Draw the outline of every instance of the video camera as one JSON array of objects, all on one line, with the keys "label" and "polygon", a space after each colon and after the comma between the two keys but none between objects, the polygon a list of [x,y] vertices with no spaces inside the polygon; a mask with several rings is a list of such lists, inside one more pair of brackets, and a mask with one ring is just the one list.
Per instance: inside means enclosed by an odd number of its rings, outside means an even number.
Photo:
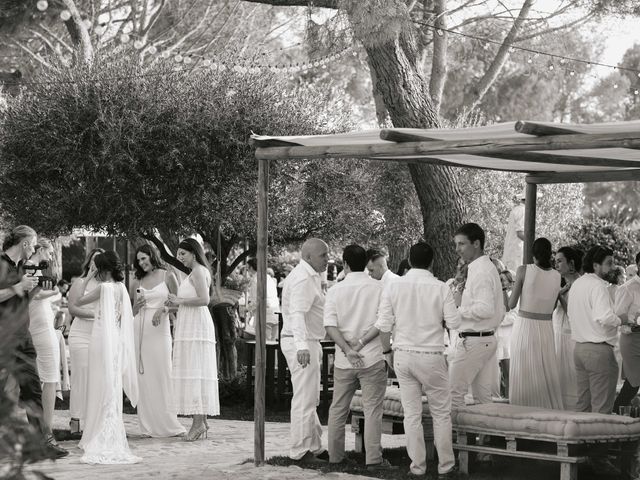
[{"label": "video camera", "polygon": [[[38,265],[26,264],[22,267],[25,273],[29,273],[34,276],[37,271],[43,271],[49,269],[49,263],[45,261],[41,261]],[[56,282],[54,278],[47,276],[43,275],[38,277],[38,287],[42,288],[46,290],[52,290]]]}]

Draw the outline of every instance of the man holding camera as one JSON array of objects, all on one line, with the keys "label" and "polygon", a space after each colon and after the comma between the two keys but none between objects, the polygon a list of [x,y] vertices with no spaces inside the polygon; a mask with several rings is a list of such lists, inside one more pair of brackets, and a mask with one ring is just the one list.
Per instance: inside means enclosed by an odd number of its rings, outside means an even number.
[{"label": "man holding camera", "polygon": [[36,232],[30,227],[23,225],[14,228],[5,238],[4,251],[0,255],[0,322],[3,334],[3,341],[0,353],[3,357],[3,366],[8,366],[8,371],[12,373],[20,387],[20,401],[26,410],[29,423],[40,430],[46,436],[46,452],[56,459],[65,456],[69,453],[57,445],[51,431],[44,431],[42,421],[42,392],[36,365],[36,354],[29,331],[29,295],[38,285],[38,277],[24,273],[23,263],[34,254],[37,238]]}]

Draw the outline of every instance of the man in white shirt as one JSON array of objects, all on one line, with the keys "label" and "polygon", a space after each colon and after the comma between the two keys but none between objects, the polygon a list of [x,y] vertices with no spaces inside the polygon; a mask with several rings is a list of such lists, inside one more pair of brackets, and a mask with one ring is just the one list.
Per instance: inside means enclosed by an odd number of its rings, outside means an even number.
[{"label": "man in white shirt", "polygon": [[[614,403],[613,412],[618,412],[620,406],[629,406],[640,388],[640,326],[636,324],[635,319],[640,308],[640,278],[637,267],[635,274],[616,291],[614,313],[631,324],[619,337],[619,345],[622,358],[622,375],[625,380],[621,390]],[[636,265],[640,265],[640,252],[635,257]]]},{"label": "man in white shirt", "polygon": [[281,350],[286,359],[290,371],[293,390],[293,396],[291,401],[290,458],[309,463],[322,462],[315,456],[323,452],[321,441],[322,429],[316,411],[320,389],[320,375],[322,356],[322,349],[320,341],[325,335],[323,320],[324,294],[322,289],[320,273],[326,270],[328,263],[328,246],[322,240],[313,238],[303,244],[299,263],[284,280],[282,302],[283,327],[281,333]]},{"label": "man in white shirt", "polygon": [[455,460],[452,448],[451,397],[446,363],[444,357],[444,324],[451,329],[458,329],[459,319],[451,290],[447,285],[434,277],[430,271],[434,254],[433,250],[428,244],[421,242],[411,246],[409,261],[412,267],[404,276],[397,279],[384,288],[375,327],[361,340],[365,345],[379,332],[384,352],[390,350],[391,331],[394,330],[393,363],[400,387],[401,401],[404,412],[404,426],[408,453],[411,459],[410,472],[415,475],[424,475],[426,471],[426,454],[422,423],[422,393],[424,389],[428,398],[430,413],[433,421],[434,439],[439,461],[438,467],[439,479],[451,478],[454,473]]},{"label": "man in white shirt", "polygon": [[578,398],[576,407],[577,411],[611,413],[614,405],[618,372],[618,365],[613,351],[617,340],[618,327],[622,324],[622,319],[615,314],[613,305],[604,279],[613,266],[613,251],[606,247],[596,246],[587,252],[583,264],[585,274],[574,282],[569,293],[568,306],[568,313],[573,339],[576,343],[574,353],[574,360],[576,368]]},{"label": "man in white shirt", "polygon": [[[381,283],[369,277],[364,270],[367,264],[367,255],[365,250],[357,245],[349,245],[344,249],[343,256],[345,279],[328,290],[325,301],[324,316],[324,325],[327,332],[337,345],[334,367],[334,383],[333,400],[329,410],[328,431],[328,442],[329,458],[331,463],[341,463],[345,456],[345,424],[349,414],[351,401],[359,383],[362,393],[362,400],[365,419],[364,439],[366,455],[366,465],[369,470],[387,470],[392,467],[382,456],[381,440],[383,407],[387,375],[380,339],[376,337],[366,344],[357,341],[375,325],[382,288]],[[359,352],[351,348],[350,341],[361,347]]]},{"label": "man in white shirt", "polygon": [[502,260],[507,269],[515,272],[519,266],[523,264],[524,225],[525,211],[525,193],[524,189],[517,199],[517,203],[511,210],[507,223],[504,245]]},{"label": "man in white shirt", "polygon": [[468,266],[468,274],[462,294],[456,294],[460,323],[458,335],[462,341],[458,342],[455,353],[450,364],[450,379],[452,391],[452,408],[456,409],[464,406],[464,397],[471,385],[474,399],[478,403],[490,403],[496,365],[492,363],[496,361],[497,340],[495,333],[504,317],[505,311],[501,281],[497,270],[489,257],[484,252],[485,234],[481,227],[474,223],[466,223],[458,229],[454,239],[457,253]]},{"label": "man in white shirt", "polygon": [[385,287],[390,280],[400,277],[388,269],[386,257],[382,251],[371,249],[367,251],[368,262],[367,265],[367,269],[371,277],[376,280],[380,280]]}]

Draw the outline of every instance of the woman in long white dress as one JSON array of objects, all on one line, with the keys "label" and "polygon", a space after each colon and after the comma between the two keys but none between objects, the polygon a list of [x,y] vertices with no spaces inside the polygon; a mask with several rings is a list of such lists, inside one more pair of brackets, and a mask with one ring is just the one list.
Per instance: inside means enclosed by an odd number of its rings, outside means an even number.
[{"label": "woman in long white dress", "polygon": [[[29,303],[29,314],[30,322],[29,329],[37,355],[36,359],[39,378],[42,385],[43,422],[45,431],[51,436],[57,385],[60,380],[60,349],[58,339],[54,327],[54,316],[51,301],[58,291],[57,287],[53,289],[41,289],[32,297]],[[36,247],[36,251],[28,263],[35,265],[52,261],[53,247],[50,241],[45,238],[39,238]]]},{"label": "woman in long white dress", "polygon": [[99,287],[99,282],[93,277],[84,282],[82,280],[87,279],[90,269],[95,267],[94,261],[96,256],[105,251],[99,247],[90,251],[83,266],[81,277],[74,282],[69,291],[69,301],[68,305],[69,313],[73,318],[68,338],[70,361],[70,404],[69,409],[70,417],[70,430],[72,434],[79,434],[84,427],[86,414],[89,347],[94,321],[94,315],[97,308],[97,301],[81,306],[76,305],[77,299]]},{"label": "woman in long white dress", "polygon": [[553,313],[553,321],[555,346],[559,365],[562,396],[564,409],[572,411],[576,410],[577,394],[577,384],[575,366],[573,355],[575,344],[571,337],[571,328],[567,312],[568,295],[573,282],[580,277],[582,265],[582,252],[571,247],[560,247],[555,256],[555,263],[556,269],[565,282],[558,296],[558,303]]},{"label": "woman in long white dress", "polygon": [[132,312],[125,286],[121,283],[123,279],[122,268],[117,252],[108,251],[95,257],[95,267],[82,282],[87,283],[94,276],[100,283],[100,287],[78,299],[77,304],[81,306],[93,302],[98,302],[91,338],[88,377],[86,420],[85,427],[79,445],[84,451],[81,462],[93,464],[126,464],[135,463],[142,460],[132,454],[129,448],[122,414],[123,410],[123,389],[133,406],[137,404],[138,397]]},{"label": "woman in long white dress", "polygon": [[178,288],[176,277],[162,267],[156,251],[149,245],[142,245],[136,251],[135,274],[136,280],[131,283],[131,295],[134,302],[133,308],[139,396],[137,411],[141,434],[153,437],[169,437],[185,434],[185,429],[178,420],[176,411],[172,408],[174,393],[171,377],[172,367],[172,340],[168,312],[168,308],[164,305],[170,293],[176,293]]},{"label": "woman in long white dress", "polygon": [[193,415],[193,422],[185,440],[194,441],[206,435],[208,428],[206,421],[207,415],[219,415],[218,377],[216,358],[216,341],[213,321],[208,308],[211,288],[211,270],[206,260],[202,246],[195,239],[187,238],[178,245],[177,258],[192,271],[180,284],[177,295],[169,294],[167,303],[171,306],[178,306],[175,328],[173,359],[173,369],[174,389],[176,397],[176,407],[178,414]]},{"label": "woman in long white dress", "polygon": [[534,263],[518,267],[514,287],[509,300],[509,306],[512,310],[519,303],[518,317],[512,331],[510,354],[510,373],[509,398],[510,404],[552,409],[562,409],[563,405],[558,364],[555,348],[552,314],[561,288],[561,278],[559,273],[553,269],[551,243],[545,238],[537,238],[533,244]]}]

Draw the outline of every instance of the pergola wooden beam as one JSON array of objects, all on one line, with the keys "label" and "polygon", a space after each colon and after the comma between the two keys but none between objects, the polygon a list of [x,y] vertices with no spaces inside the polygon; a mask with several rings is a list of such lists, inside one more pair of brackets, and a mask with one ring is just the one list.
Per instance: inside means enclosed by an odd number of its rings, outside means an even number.
[{"label": "pergola wooden beam", "polygon": [[518,154],[549,150],[564,150],[614,148],[640,149],[640,132],[592,134],[573,134],[526,138],[503,138],[495,139],[447,141],[423,141],[419,142],[341,145],[300,146],[261,148],[256,148],[256,158],[266,160],[336,158],[365,158],[374,159],[384,157],[396,158],[424,156],[457,155],[461,154],[485,156],[490,157],[494,154],[510,154],[510,159],[518,161]]},{"label": "pergola wooden beam", "polygon": [[604,182],[631,181],[640,181],[640,168],[636,169],[632,169],[605,171],[587,172],[532,172],[527,175],[526,180],[529,183],[541,184],[564,183],[581,183]]}]

